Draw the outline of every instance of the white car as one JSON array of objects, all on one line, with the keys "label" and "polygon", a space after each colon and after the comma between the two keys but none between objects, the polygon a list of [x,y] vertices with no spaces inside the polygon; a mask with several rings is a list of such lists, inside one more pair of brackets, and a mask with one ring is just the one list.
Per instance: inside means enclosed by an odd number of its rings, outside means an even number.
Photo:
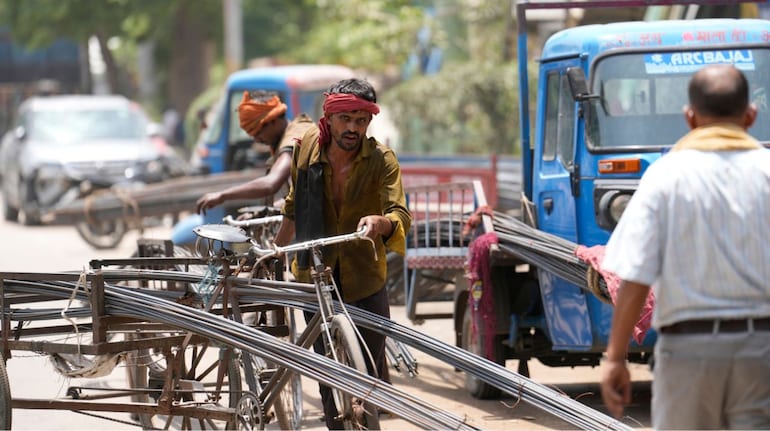
[{"label": "white car", "polygon": [[139,105],[122,96],[64,95],[56,96],[32,97],[21,104],[13,127],[4,135],[0,149],[0,171],[2,175],[3,216],[7,220],[16,221],[22,212],[25,224],[38,224],[42,214],[61,203],[82,197],[95,190],[122,183],[152,183],[187,173],[186,162],[171,149],[162,137],[152,133],[152,123]]}]

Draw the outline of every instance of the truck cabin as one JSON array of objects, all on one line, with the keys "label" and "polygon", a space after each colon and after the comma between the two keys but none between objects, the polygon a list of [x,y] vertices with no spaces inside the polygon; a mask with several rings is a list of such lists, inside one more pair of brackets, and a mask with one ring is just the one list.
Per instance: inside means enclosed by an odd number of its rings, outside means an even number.
[{"label": "truck cabin", "polygon": [[322,116],[323,93],[334,83],[340,80],[354,77],[353,71],[345,66],[335,65],[292,65],[249,69],[235,72],[227,79],[224,91],[213,109],[213,118],[202,135],[198,148],[203,170],[212,173],[243,169],[269,157],[269,150],[266,145],[257,155],[253,148],[253,139],[240,128],[237,108],[242,99],[244,91],[264,90],[276,93],[287,106],[287,118],[290,120],[303,112],[315,120]]},{"label": "truck cabin", "polygon": [[646,168],[689,131],[682,111],[688,101],[687,86],[693,72],[708,64],[733,64],[744,72],[750,84],[751,102],[758,106],[758,119],[749,132],[767,147],[770,143],[770,110],[768,106],[770,75],[765,72],[770,66],[770,22],[762,20],[707,19],[690,21],[631,22],[583,26],[563,30],[550,37],[545,44],[540,58],[536,137],[531,156],[532,169],[527,197],[537,208],[537,221],[542,229],[580,244],[591,245],[605,244]]}]

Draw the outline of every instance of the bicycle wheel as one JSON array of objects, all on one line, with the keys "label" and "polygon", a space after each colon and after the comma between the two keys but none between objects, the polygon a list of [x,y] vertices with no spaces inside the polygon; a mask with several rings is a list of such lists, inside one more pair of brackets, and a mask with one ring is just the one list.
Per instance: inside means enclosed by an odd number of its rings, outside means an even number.
[{"label": "bicycle wheel", "polygon": [[[338,361],[344,365],[354,368],[363,373],[368,373],[362,350],[351,322],[343,316],[338,315],[332,318],[330,329],[334,352]],[[343,421],[344,429],[349,430],[380,430],[378,414],[378,410],[376,406],[336,388],[332,388],[334,399]]]},{"label": "bicycle wheel", "polygon": [[[213,346],[208,342],[190,345],[185,350],[177,384],[171,393],[174,405],[210,405],[237,409],[242,393],[241,374],[238,360],[233,351],[223,347]],[[128,352],[127,367],[129,384],[132,389],[138,389],[142,391],[132,396],[134,402],[146,403],[158,401],[164,386],[168,364],[166,357],[153,349]],[[200,429],[223,430],[236,428],[235,415],[227,420],[156,414],[139,414],[137,419],[145,429],[162,429],[185,430]],[[227,361],[223,360],[227,353],[231,356]]]},{"label": "bicycle wheel", "polygon": [[[301,375],[297,373],[292,372],[288,383],[282,388],[279,398],[275,404],[275,414],[279,425],[282,430],[294,430],[299,429],[303,416],[302,390]],[[296,325],[293,308],[288,307],[273,311],[273,316],[276,320],[271,323],[278,325],[284,323],[288,329],[288,336],[284,338],[289,342],[296,343],[297,339]]]},{"label": "bicycle wheel", "polygon": [[[282,430],[299,429],[303,416],[301,375],[292,372],[289,380],[281,390],[273,405],[276,420]],[[272,331],[275,336],[287,342],[296,343],[298,336],[293,307],[268,307],[254,314],[252,324],[258,329],[263,328],[267,331]],[[278,369],[277,365],[266,359],[244,354],[244,356],[251,356],[252,369],[263,388]],[[259,270],[257,274],[257,278],[270,279],[282,279],[280,261],[275,261]]]}]

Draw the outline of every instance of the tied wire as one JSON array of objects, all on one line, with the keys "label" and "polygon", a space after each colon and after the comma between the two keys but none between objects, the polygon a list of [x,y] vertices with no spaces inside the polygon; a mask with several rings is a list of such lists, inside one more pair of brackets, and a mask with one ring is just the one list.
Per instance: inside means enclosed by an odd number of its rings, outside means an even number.
[{"label": "tied wire", "polygon": [[78,291],[82,288],[87,293],[89,293],[86,277],[87,273],[84,267],[80,274],[78,280],[68,300],[66,305],[61,311],[60,316],[65,320],[72,325],[75,334],[78,341],[77,346],[78,352],[78,356],[82,356],[81,349],[81,337],[79,332],[78,325],[68,314],[71,305],[76,299]]},{"label": "tied wire", "polygon": [[201,298],[205,307],[208,307],[214,291],[219,279],[218,275],[221,268],[221,266],[215,264],[212,260],[207,264],[207,268],[199,283],[195,283],[191,284],[192,288],[196,294],[198,294]]}]

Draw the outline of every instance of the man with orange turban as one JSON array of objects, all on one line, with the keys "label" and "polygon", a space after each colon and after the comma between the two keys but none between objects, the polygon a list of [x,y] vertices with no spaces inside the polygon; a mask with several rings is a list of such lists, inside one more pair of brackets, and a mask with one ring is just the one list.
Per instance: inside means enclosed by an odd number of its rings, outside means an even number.
[{"label": "man with orange turban", "polygon": [[291,169],[292,153],[297,140],[303,135],[306,130],[314,126],[312,120],[306,114],[301,114],[290,122],[286,119],[287,106],[273,93],[258,91],[251,92],[245,91],[238,109],[239,119],[241,128],[258,143],[263,143],[269,145],[272,157],[268,164],[269,169],[266,175],[254,179],[246,183],[219,191],[205,194],[196,203],[196,212],[205,214],[206,210],[222,204],[227,201],[239,199],[256,199],[273,196],[287,183]]}]

